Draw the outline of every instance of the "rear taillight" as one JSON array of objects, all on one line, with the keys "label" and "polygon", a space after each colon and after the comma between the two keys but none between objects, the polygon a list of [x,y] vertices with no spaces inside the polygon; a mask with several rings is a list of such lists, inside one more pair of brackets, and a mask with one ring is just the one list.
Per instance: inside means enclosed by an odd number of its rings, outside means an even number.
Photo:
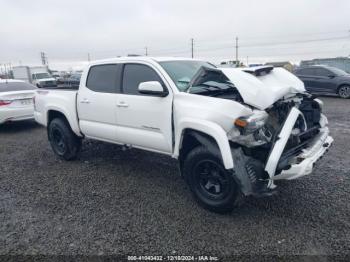
[{"label": "rear taillight", "polygon": [[0,106],[4,106],[8,105],[12,103],[12,101],[8,100],[0,100]]}]

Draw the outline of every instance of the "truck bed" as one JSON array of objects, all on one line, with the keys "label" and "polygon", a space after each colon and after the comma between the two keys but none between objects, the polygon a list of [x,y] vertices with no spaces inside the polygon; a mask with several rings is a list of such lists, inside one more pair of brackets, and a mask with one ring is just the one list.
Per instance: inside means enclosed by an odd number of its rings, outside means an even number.
[{"label": "truck bed", "polygon": [[78,91],[70,89],[50,88],[42,88],[36,90],[35,99],[34,118],[35,116],[36,121],[42,125],[47,126],[48,120],[51,114],[52,114],[56,111],[63,113],[66,117],[74,133],[79,136],[82,136],[79,126],[78,122],[77,105],[77,95]]}]

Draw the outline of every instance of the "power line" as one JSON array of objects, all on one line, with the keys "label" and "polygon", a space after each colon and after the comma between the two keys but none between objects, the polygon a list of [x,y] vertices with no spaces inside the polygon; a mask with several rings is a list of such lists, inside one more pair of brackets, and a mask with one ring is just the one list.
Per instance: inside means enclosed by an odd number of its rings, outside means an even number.
[{"label": "power line", "polygon": [[[280,49],[292,49],[291,44],[292,45],[306,44],[315,43],[311,46],[319,47],[323,43],[328,42],[327,45],[331,45],[331,42],[337,43],[341,40],[349,40],[350,38],[349,32],[347,30],[347,35],[341,35],[329,37],[325,34],[340,32],[345,32],[343,31],[336,31],[328,32],[309,34],[307,35],[324,35],[325,37],[312,38],[306,39],[296,39],[288,41],[285,38],[277,41],[249,41],[245,38],[240,37],[238,46],[238,37],[235,38],[236,42],[234,47],[232,45],[232,37],[230,43],[224,44],[226,41],[217,40],[213,41],[198,41],[196,37],[196,57],[199,52],[208,52],[220,50],[231,50],[235,48],[236,53],[235,55],[236,63],[238,63],[239,54],[238,53],[238,48],[243,48],[239,50],[242,55],[248,55],[252,58],[252,53],[254,48],[261,53],[266,53],[267,49],[277,48],[276,52]],[[185,44],[183,47],[177,46],[179,47],[174,46],[173,48],[157,49],[152,48],[152,54],[157,55],[188,55],[188,48]],[[142,48],[124,49],[119,49],[117,53],[126,54],[128,50],[140,50],[133,53],[141,54],[143,49],[146,55],[149,55],[148,46]],[[43,65],[48,65],[48,60],[45,52],[41,52],[41,60]],[[93,52],[93,54],[104,53],[108,56],[108,53],[115,54],[116,50],[100,51]],[[194,57],[194,38],[191,38],[191,57]],[[73,56],[77,56],[80,52],[74,52]],[[262,39],[262,37],[252,37],[250,38]],[[88,61],[90,61],[90,53],[88,53]],[[311,48],[310,45],[304,47],[307,48]],[[311,54],[313,50],[307,53]],[[317,53],[322,53],[322,51],[318,51]],[[293,49],[297,49],[294,45]],[[102,58],[100,54],[99,59]],[[330,51],[332,54],[334,51]],[[339,53],[340,50],[336,51]],[[86,52],[84,56],[86,57]]]},{"label": "power line", "polygon": [[[241,44],[240,47],[241,48],[262,47],[263,46],[274,46],[283,45],[296,44],[305,43],[320,42],[338,40],[342,40],[349,39],[349,37],[342,36],[342,37],[327,38],[315,39],[301,40],[297,41],[279,42],[272,42],[268,43],[268,42],[263,43],[247,44],[245,45]],[[212,51],[219,50],[230,49],[232,48],[231,44],[226,46],[210,48],[206,48],[202,49],[198,48],[198,51],[204,52],[205,51]]]},{"label": "power line", "polygon": [[[280,34],[274,34],[262,33],[262,35],[256,36],[245,36],[240,35],[241,40],[242,39],[267,39],[286,38],[290,37],[307,36],[318,36],[325,35],[338,34],[340,33],[345,34],[349,34],[349,30],[347,29],[345,30],[329,31],[325,32],[311,33],[292,33],[284,34],[286,33]],[[209,38],[200,38],[196,41],[209,43],[213,42],[217,42],[217,40],[212,40],[215,39],[221,39],[222,42],[230,43],[232,38],[231,38],[229,34],[227,34],[223,35],[211,36],[209,40],[207,39]]]}]

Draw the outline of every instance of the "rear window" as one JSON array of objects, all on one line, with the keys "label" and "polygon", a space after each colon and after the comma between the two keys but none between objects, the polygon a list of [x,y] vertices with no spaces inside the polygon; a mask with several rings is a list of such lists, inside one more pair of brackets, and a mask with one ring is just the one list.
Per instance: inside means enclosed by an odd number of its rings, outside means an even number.
[{"label": "rear window", "polygon": [[326,77],[330,75],[331,73],[330,71],[322,68],[315,68],[314,71],[315,69],[314,74],[317,76],[322,76]]},{"label": "rear window", "polygon": [[97,65],[90,68],[87,80],[86,86],[91,90],[96,92],[113,93],[119,93],[120,89],[121,65],[115,64],[108,64],[104,65]]},{"label": "rear window", "polygon": [[0,85],[0,92],[20,91],[31,90],[35,90],[38,89],[34,86],[28,83],[22,82],[1,82]]}]

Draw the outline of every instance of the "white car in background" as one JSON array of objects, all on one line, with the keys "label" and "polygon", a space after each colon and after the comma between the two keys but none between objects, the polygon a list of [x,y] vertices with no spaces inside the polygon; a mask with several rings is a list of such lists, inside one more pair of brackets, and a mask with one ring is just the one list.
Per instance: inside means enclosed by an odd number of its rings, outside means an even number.
[{"label": "white car in background", "polygon": [[12,79],[4,80],[0,79],[0,124],[9,121],[16,121],[32,119],[34,118],[34,114],[33,99],[35,93],[36,87],[30,84],[20,80],[10,80]]}]

